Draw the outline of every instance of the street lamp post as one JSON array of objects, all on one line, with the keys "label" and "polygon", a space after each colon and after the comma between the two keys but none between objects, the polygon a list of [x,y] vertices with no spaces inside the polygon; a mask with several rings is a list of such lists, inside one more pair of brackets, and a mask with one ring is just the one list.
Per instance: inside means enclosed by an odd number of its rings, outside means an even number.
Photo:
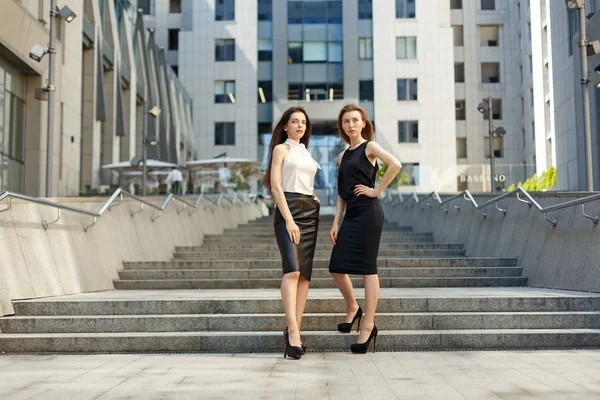
[{"label": "street lamp post", "polygon": [[493,145],[493,136],[494,132],[493,123],[493,111],[492,98],[488,96],[488,111],[489,133],[488,131],[489,136],[490,168],[490,177],[491,193],[495,193],[495,167]]},{"label": "street lamp post", "polygon": [[494,147],[493,143],[494,137],[503,137],[506,132],[504,128],[500,127],[494,128],[493,121],[493,109],[492,98],[488,96],[488,99],[479,104],[477,108],[480,113],[488,112],[488,128],[489,146],[490,168],[490,189],[491,193],[495,193],[495,166]]},{"label": "street lamp post", "polygon": [[147,165],[147,145],[156,146],[158,143],[156,137],[149,138],[147,134],[147,122],[148,114],[152,115],[156,119],[160,115],[161,111],[160,107],[154,106],[152,109],[148,110],[146,100],[144,100],[143,105],[143,120],[142,131],[143,129],[142,138],[143,143],[142,150],[142,157],[143,161],[142,170],[142,196],[146,196]]},{"label": "street lamp post", "polygon": [[49,30],[49,43],[47,51],[49,56],[48,79],[47,89],[48,95],[47,124],[47,138],[46,161],[46,172],[45,193],[45,197],[49,197],[52,173],[52,143],[54,107],[54,95],[55,91],[54,82],[55,48],[54,32],[56,9],[56,0],[51,0],[50,7]]}]

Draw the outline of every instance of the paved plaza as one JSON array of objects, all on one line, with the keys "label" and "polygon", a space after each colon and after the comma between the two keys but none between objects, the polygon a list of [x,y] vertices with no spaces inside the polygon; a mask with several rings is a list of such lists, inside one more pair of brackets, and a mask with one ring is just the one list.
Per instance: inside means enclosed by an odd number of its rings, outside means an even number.
[{"label": "paved plaza", "polygon": [[411,352],[379,353],[364,355],[354,355],[347,353],[310,353],[298,361],[282,358],[281,354],[167,354],[145,355],[0,355],[0,399],[298,399],[371,399],[600,399],[600,350],[575,350],[568,351]]}]

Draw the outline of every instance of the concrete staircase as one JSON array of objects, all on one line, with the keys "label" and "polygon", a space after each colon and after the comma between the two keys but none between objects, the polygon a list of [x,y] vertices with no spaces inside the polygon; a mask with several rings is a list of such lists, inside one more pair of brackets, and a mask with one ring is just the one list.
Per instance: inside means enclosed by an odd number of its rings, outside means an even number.
[{"label": "concrete staircase", "polygon": [[[281,281],[281,263],[269,220],[260,220],[218,236],[207,236],[200,247],[175,247],[172,261],[158,262],[126,262],[115,283],[116,289],[135,289],[73,295],[44,299],[13,301],[16,316],[0,318],[0,352],[266,352],[283,350],[282,332],[284,321],[278,287]],[[380,330],[377,345],[379,350],[499,349],[600,347],[600,294],[595,294],[528,288],[515,258],[468,258],[461,244],[435,244],[432,233],[415,233],[406,228],[386,225],[380,250],[379,268],[382,290],[376,322]],[[345,314],[344,304],[327,271],[329,254],[328,231],[331,220],[322,220],[314,271],[303,326],[303,340],[310,350],[348,351],[350,344],[356,341],[356,333],[342,334],[334,330]],[[358,296],[362,298],[361,279],[354,279]]]}]

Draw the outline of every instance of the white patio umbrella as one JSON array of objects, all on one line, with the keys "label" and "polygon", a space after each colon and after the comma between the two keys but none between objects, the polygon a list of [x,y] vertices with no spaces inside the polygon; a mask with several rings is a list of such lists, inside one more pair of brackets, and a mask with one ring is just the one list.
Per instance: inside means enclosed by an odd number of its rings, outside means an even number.
[{"label": "white patio umbrella", "polygon": [[[131,161],[123,161],[118,163],[106,164],[101,166],[102,169],[108,169],[117,170],[118,172],[125,171],[132,171],[141,170],[143,165],[143,161],[136,165],[132,165]],[[176,164],[170,163],[162,161],[152,159],[148,159],[147,166],[150,169],[171,169],[178,166]]]},{"label": "white patio umbrella", "polygon": [[187,162],[186,167],[190,169],[195,169],[212,168],[214,169],[231,167],[232,165],[245,163],[249,163],[260,168],[261,162],[255,159],[240,158],[224,157],[216,158],[199,160],[189,161]]}]

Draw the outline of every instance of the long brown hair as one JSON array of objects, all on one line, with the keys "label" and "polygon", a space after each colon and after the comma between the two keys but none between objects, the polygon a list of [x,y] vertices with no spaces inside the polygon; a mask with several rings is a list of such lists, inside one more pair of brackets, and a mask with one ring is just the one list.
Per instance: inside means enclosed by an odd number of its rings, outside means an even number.
[{"label": "long brown hair", "polygon": [[339,136],[348,144],[350,144],[350,139],[343,129],[342,124],[342,119],[344,114],[348,112],[355,111],[360,112],[361,118],[365,123],[365,127],[361,130],[361,136],[365,139],[369,141],[373,141],[374,131],[373,125],[368,118],[363,108],[356,104],[348,104],[340,110],[337,121],[338,131]]},{"label": "long brown hair", "polygon": [[288,123],[293,113],[298,112],[303,113],[306,119],[306,125],[305,132],[300,141],[300,143],[304,144],[307,149],[310,140],[312,126],[309,118],[305,110],[301,107],[291,107],[285,111],[276,125],[273,132],[269,148],[269,154],[267,170],[263,179],[263,184],[271,193],[271,177],[272,157],[275,146],[285,142],[288,137],[287,132],[283,129]]}]

